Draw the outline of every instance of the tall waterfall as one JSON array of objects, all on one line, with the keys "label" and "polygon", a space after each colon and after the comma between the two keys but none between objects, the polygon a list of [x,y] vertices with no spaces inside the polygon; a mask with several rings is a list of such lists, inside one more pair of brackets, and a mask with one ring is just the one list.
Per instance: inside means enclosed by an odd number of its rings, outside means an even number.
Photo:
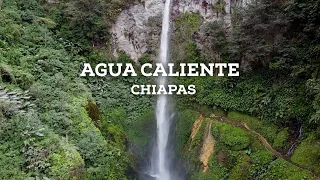
[{"label": "tall waterfall", "polygon": [[[167,147],[169,139],[170,123],[170,117],[168,109],[168,97],[165,95],[159,95],[157,102],[156,112],[157,128],[157,143],[156,148],[153,154],[152,167],[154,167],[154,171],[155,175],[154,176],[159,180],[168,180],[172,179],[170,174],[169,163],[168,152],[168,147]],[[169,33],[170,25],[170,8],[171,0],[166,0],[164,10],[162,26],[161,42],[160,51],[159,62],[166,66],[168,62]],[[167,85],[167,81],[168,81],[166,77],[160,76],[157,81],[158,85]]]}]

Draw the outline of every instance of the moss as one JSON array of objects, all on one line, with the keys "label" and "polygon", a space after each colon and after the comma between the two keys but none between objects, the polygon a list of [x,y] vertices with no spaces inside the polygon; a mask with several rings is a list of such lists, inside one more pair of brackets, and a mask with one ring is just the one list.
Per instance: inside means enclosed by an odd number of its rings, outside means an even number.
[{"label": "moss", "polygon": [[116,147],[120,148],[121,150],[125,150],[126,138],[125,132],[120,128],[112,124],[110,124],[107,129],[106,132],[106,137],[113,146]]},{"label": "moss", "polygon": [[101,135],[101,133],[97,127],[92,123],[92,119],[90,118],[88,113],[85,107],[86,107],[87,103],[87,98],[83,97],[78,97],[80,98],[73,98],[72,103],[71,103],[73,107],[72,112],[75,116],[71,118],[74,124],[77,129],[77,132],[81,132],[85,130],[94,130],[96,133]]},{"label": "moss", "polygon": [[137,120],[129,124],[130,128],[127,129],[127,133],[129,141],[135,148],[134,150],[137,155],[139,156],[143,156],[145,155],[148,143],[153,133],[156,128],[155,120],[155,116],[153,111],[149,111],[151,112],[146,113]]},{"label": "moss", "polygon": [[310,138],[309,136],[309,138],[304,140],[297,148],[294,153],[291,159],[292,161],[297,163],[308,167],[313,169],[318,173],[320,173],[320,148],[318,144],[317,140],[312,137]]},{"label": "moss", "polygon": [[49,160],[51,164],[51,166],[49,169],[49,175],[61,179],[65,180],[70,179],[81,179],[84,169],[84,161],[81,157],[81,156],[74,146],[70,144],[67,142],[62,142],[59,148],[49,156]]},{"label": "moss", "polygon": [[277,132],[277,126],[274,125],[270,123],[265,123],[261,120],[257,119],[259,118],[253,117],[248,115],[233,111],[232,111],[228,113],[228,118],[232,119],[233,120],[239,120],[245,122],[251,129],[256,131],[268,139],[269,142],[273,142],[276,136]]},{"label": "moss", "polygon": [[288,132],[288,128],[285,128],[279,132],[276,136],[274,140],[273,147],[277,149],[283,149],[287,140],[288,140],[289,133]]},{"label": "moss", "polygon": [[127,124],[125,122],[127,118],[127,114],[125,109],[122,107],[117,107],[113,108],[105,109],[101,121],[102,128],[106,128],[110,122],[111,123],[114,124],[123,128],[126,128],[127,126]]},{"label": "moss", "polygon": [[182,152],[183,148],[188,142],[192,129],[194,121],[198,118],[199,118],[200,114],[199,113],[192,110],[184,110],[180,112],[179,111],[178,116],[175,130],[176,144],[177,148],[180,153]]},{"label": "moss", "polygon": [[216,121],[215,121],[212,127],[212,131],[214,135],[214,136],[219,137],[219,141],[221,141],[228,149],[235,150],[240,150],[245,149],[250,145],[251,139],[249,134],[244,130],[240,128],[233,127],[232,125],[227,124]]}]

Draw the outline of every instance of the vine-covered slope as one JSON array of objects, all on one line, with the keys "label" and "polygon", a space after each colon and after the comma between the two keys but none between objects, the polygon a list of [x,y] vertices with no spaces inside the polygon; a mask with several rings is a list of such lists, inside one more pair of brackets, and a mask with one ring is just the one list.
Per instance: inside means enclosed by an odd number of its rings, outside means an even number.
[{"label": "vine-covered slope", "polygon": [[[218,15],[214,22],[205,21],[197,12],[173,14],[171,41],[171,58],[175,63],[186,62],[202,63],[223,62],[239,62],[242,68],[240,77],[233,78],[209,77],[181,77],[171,80],[176,84],[195,84],[198,93],[193,96],[180,96],[174,97],[178,113],[174,131],[177,153],[185,162],[185,167],[191,179],[313,179],[320,173],[320,134],[319,130],[320,108],[320,46],[320,5],[318,0],[271,0],[258,0],[243,9],[238,6],[230,7],[232,25],[228,24],[227,30],[224,18],[226,14],[224,1],[219,0],[209,8]],[[98,0],[0,0],[0,179],[136,179],[141,166],[140,162],[145,162],[155,128],[153,108],[154,97],[131,95],[129,89],[134,84],[149,84],[154,80],[141,76],[133,77],[79,78],[82,62],[94,64],[101,62],[133,62],[125,53],[119,51],[117,59],[112,56],[110,44],[110,30],[118,15],[132,4],[145,2]],[[138,66],[146,62],[150,62],[157,54],[154,50],[158,43],[156,38],[149,45],[151,50],[144,53],[134,66]],[[157,35],[160,28],[157,16],[149,22],[154,31],[151,36]],[[206,12],[201,8],[202,15]]]}]

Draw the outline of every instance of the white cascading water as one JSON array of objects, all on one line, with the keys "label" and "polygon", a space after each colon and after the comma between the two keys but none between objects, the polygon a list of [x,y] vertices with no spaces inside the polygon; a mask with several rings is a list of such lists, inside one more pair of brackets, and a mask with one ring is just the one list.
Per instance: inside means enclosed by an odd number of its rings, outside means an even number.
[{"label": "white cascading water", "polygon": [[[155,177],[159,180],[170,180],[171,178],[170,171],[168,167],[168,162],[169,162],[167,149],[167,145],[169,137],[170,125],[170,119],[168,109],[168,97],[165,95],[159,95],[157,102],[156,112],[157,128],[157,146],[156,153],[153,154],[153,159],[152,166],[155,167]],[[168,62],[169,35],[170,23],[170,8],[171,0],[166,0],[164,10],[162,25],[161,43],[160,50],[159,62],[166,66],[167,66]],[[167,85],[167,78],[159,75],[158,80],[158,85]]]}]

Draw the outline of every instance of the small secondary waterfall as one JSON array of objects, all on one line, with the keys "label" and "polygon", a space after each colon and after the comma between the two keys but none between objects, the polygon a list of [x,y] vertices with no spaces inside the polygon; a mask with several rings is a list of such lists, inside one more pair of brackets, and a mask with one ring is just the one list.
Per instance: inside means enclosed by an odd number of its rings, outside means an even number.
[{"label": "small secondary waterfall", "polygon": [[[171,118],[169,114],[168,105],[168,99],[167,95],[159,95],[158,97],[156,110],[157,130],[157,142],[155,150],[154,149],[151,165],[153,169],[152,175],[159,180],[168,180],[172,179],[169,168],[170,158],[168,158],[168,146],[170,127],[170,120]],[[169,34],[170,24],[170,8],[171,0],[166,0],[164,9],[162,26],[161,43],[160,49],[159,62],[166,66],[168,63]],[[167,85],[167,77],[160,76],[157,80],[158,85]]]}]

